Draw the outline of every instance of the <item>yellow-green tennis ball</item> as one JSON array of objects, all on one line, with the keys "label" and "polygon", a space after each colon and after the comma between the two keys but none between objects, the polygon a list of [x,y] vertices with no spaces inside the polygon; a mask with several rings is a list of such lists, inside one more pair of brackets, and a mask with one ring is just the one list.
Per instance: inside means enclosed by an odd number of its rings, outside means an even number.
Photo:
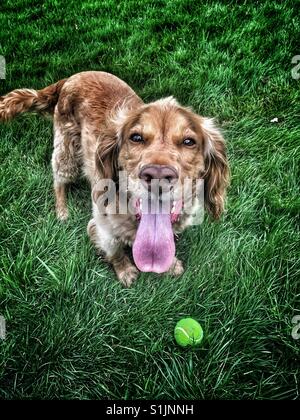
[{"label": "yellow-green tennis ball", "polygon": [[203,330],[200,324],[195,320],[191,318],[184,318],[177,322],[174,331],[174,336],[177,343],[178,344],[183,347],[190,346],[196,346],[200,344],[203,338]]}]

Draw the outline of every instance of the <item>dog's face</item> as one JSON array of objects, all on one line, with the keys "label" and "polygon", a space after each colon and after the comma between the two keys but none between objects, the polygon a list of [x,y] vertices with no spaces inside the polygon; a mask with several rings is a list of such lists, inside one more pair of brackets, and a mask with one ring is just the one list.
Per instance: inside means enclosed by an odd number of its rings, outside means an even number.
[{"label": "dog's face", "polygon": [[[171,181],[177,179],[182,182],[186,177],[195,178],[199,177],[199,173],[204,171],[204,140],[199,119],[195,114],[177,105],[175,101],[171,100],[162,100],[145,106],[130,115],[122,128],[121,135],[122,139],[119,156],[119,164],[126,169],[132,178],[140,179],[155,178],[156,172],[158,177],[165,177]],[[169,174],[167,170],[163,173],[159,174],[160,167],[170,169]],[[148,168],[151,170],[145,172],[144,168]]]},{"label": "dog's face", "polygon": [[155,177],[164,178],[175,184],[178,179],[182,184],[186,178],[194,179],[203,178],[205,183],[205,207],[212,217],[218,219],[223,210],[225,192],[228,180],[229,171],[224,140],[220,132],[214,125],[211,119],[201,117],[190,110],[179,105],[174,98],[170,97],[145,105],[133,110],[121,110],[113,122],[114,127],[100,141],[96,157],[96,164],[103,177],[115,179],[118,169],[126,170],[134,187],[134,181],[141,179],[147,182]]},{"label": "dog's face", "polygon": [[[187,108],[182,107],[172,98],[167,98],[146,105],[142,105],[137,109],[124,111],[116,119],[116,136],[110,140],[106,137],[99,145],[98,156],[101,161],[101,170],[104,177],[114,178],[117,167],[127,172],[129,180],[129,191],[139,198],[140,188],[149,191],[154,182],[158,181],[167,187],[168,196],[172,195],[172,201],[169,214],[162,214],[158,210],[155,215],[146,213],[142,208],[139,209],[141,220],[135,243],[133,248],[136,264],[142,271],[151,271],[162,272],[167,270],[171,263],[175,249],[172,238],[172,224],[177,218],[178,214],[174,215],[174,211],[180,214],[182,203],[178,201],[179,186],[183,185],[186,179],[204,179],[204,187],[205,207],[214,218],[218,218],[223,210],[224,198],[228,175],[228,167],[225,149],[224,141],[220,133],[214,126],[211,120],[199,116]],[[159,190],[161,200],[163,190]]]}]

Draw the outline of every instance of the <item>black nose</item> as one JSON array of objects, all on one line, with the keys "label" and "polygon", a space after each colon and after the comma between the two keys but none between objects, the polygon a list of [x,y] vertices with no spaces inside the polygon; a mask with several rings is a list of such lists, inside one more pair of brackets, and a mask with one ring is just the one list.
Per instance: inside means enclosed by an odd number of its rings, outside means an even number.
[{"label": "black nose", "polygon": [[176,169],[170,166],[162,165],[158,165],[152,164],[154,165],[147,165],[143,167],[140,171],[139,176],[140,179],[150,186],[152,180],[156,179],[157,180],[163,180],[169,183],[170,184],[175,184],[178,179],[178,173]]}]

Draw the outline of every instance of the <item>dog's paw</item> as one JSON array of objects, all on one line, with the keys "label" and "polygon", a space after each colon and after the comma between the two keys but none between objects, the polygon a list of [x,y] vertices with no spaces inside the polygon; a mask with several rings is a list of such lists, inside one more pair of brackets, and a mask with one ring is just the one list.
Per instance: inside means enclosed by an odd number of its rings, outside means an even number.
[{"label": "dog's paw", "polygon": [[61,221],[65,221],[67,220],[69,215],[68,212],[67,208],[56,208],[56,213],[57,219]]},{"label": "dog's paw", "polygon": [[172,275],[177,277],[183,274],[184,272],[184,268],[181,260],[180,260],[175,257],[172,265],[168,272],[168,274]]},{"label": "dog's paw", "polygon": [[126,287],[130,287],[135,280],[137,279],[138,275],[138,270],[132,264],[132,266],[127,268],[126,270],[121,273],[117,274],[119,281]]},{"label": "dog's paw", "polygon": [[137,268],[130,262],[129,258],[125,257],[124,258],[121,264],[114,265],[114,268],[116,272],[116,274],[120,282],[126,287],[130,287],[135,280],[137,279],[139,272]]},{"label": "dog's paw", "polygon": [[94,219],[92,219],[88,222],[87,229],[87,233],[90,238],[92,242],[95,242],[96,234],[96,224]]}]

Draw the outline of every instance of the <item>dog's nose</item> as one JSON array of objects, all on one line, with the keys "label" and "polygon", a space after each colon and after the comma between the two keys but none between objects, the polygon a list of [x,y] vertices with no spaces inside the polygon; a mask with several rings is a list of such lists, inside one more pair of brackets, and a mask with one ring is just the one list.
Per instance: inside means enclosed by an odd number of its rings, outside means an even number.
[{"label": "dog's nose", "polygon": [[173,167],[165,165],[156,165],[152,164],[154,165],[147,165],[143,167],[140,171],[139,176],[139,178],[147,184],[150,185],[152,180],[156,179],[157,180],[163,180],[169,183],[170,184],[175,184],[178,179],[178,174],[177,170]]}]

